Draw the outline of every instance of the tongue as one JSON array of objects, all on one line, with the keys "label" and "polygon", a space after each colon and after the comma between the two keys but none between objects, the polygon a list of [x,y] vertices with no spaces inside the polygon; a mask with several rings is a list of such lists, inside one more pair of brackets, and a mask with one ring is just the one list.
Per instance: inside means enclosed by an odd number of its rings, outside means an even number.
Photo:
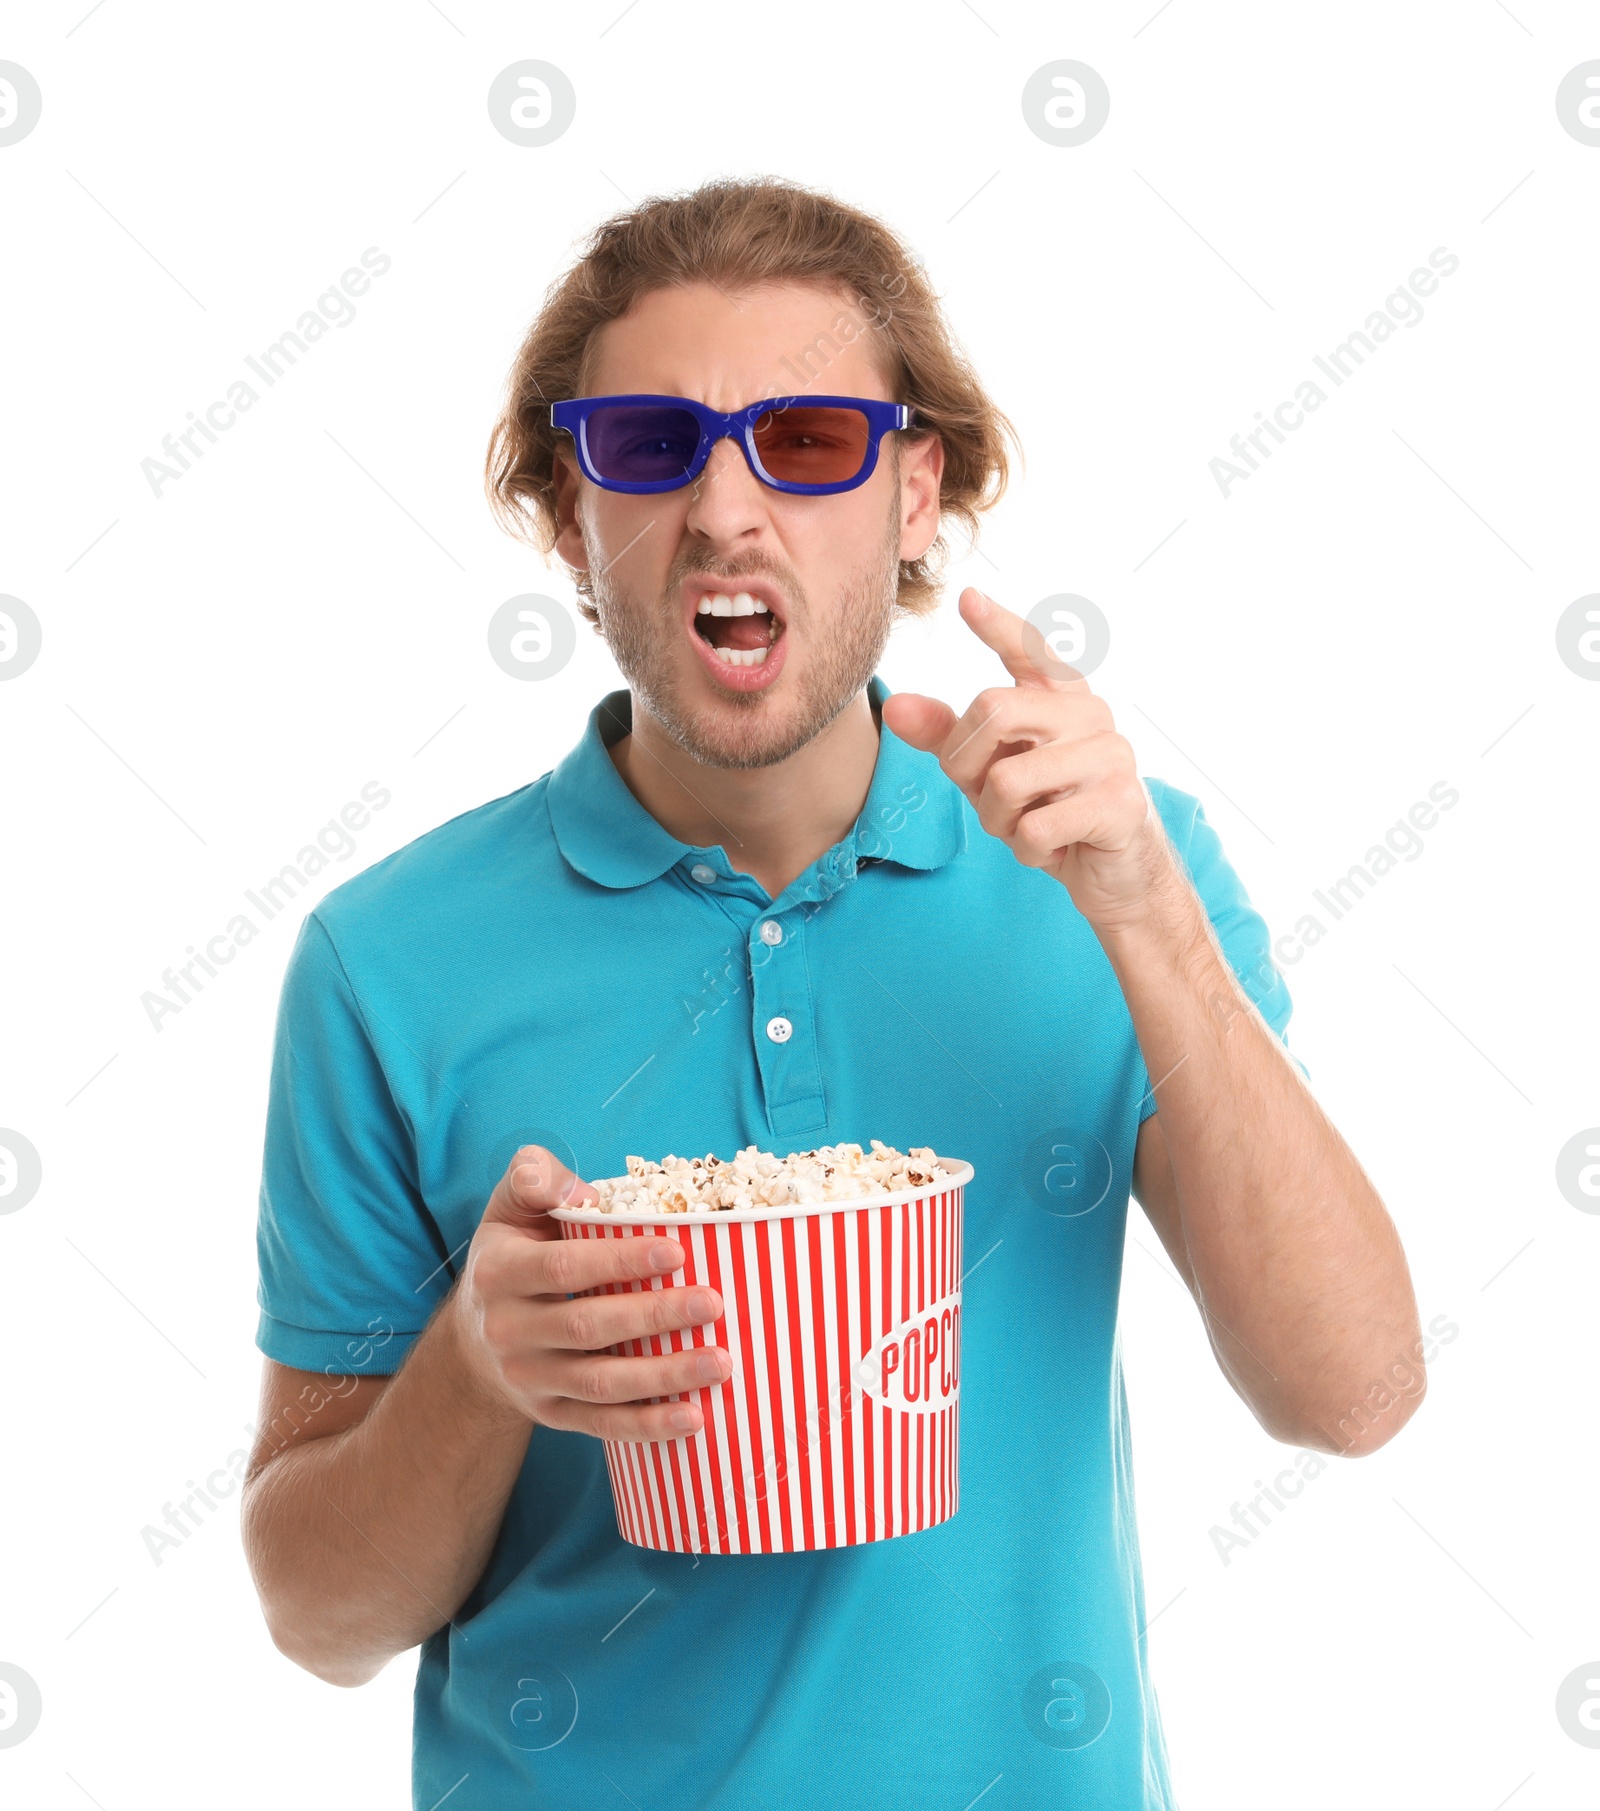
[{"label": "tongue", "polygon": [[740,650],[767,646],[771,640],[769,616],[761,612],[749,615],[729,617],[711,616],[699,619],[706,625],[708,637],[714,645]]}]

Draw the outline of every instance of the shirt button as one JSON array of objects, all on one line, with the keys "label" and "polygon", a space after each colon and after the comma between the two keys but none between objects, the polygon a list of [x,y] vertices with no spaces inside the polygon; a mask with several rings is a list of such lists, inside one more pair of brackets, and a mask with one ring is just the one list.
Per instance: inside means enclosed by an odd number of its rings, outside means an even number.
[{"label": "shirt button", "polygon": [[788,1041],[792,1034],[793,1026],[786,1017],[776,1016],[767,1021],[766,1034],[772,1042],[781,1044]]},{"label": "shirt button", "polygon": [[776,920],[768,919],[760,925],[760,934],[762,939],[767,945],[775,946],[783,942],[784,932],[782,926]]},{"label": "shirt button", "polygon": [[715,869],[704,863],[697,863],[690,868],[691,877],[697,882],[703,884],[709,884],[717,878]]}]

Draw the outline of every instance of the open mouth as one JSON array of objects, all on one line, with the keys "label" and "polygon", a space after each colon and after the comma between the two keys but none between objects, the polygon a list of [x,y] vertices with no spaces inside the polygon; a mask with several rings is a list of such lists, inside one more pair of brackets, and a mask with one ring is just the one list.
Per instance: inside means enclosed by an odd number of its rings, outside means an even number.
[{"label": "open mouth", "polygon": [[764,665],[769,651],[784,632],[784,623],[764,599],[742,591],[730,593],[702,593],[695,607],[694,628],[720,661],[731,667]]}]

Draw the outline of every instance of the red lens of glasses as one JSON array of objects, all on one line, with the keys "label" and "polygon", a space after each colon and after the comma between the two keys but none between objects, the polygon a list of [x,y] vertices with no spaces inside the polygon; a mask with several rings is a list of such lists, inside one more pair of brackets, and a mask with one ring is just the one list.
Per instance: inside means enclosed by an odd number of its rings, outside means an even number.
[{"label": "red lens of glasses", "polygon": [[765,413],[754,424],[753,435],[756,453],[766,473],[784,483],[824,485],[846,482],[861,471],[867,457],[870,435],[868,419],[861,411],[845,407],[798,405]]}]

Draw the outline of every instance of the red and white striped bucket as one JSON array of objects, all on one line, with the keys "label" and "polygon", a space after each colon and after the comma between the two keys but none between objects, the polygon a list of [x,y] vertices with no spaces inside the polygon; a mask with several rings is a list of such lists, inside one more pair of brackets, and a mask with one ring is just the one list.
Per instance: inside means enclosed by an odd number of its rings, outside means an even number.
[{"label": "red and white striped bucket", "polygon": [[811,1206],[646,1216],[586,1208],[551,1209],[566,1238],[670,1236],[685,1249],[685,1264],[671,1276],[602,1285],[601,1293],[707,1283],[723,1297],[723,1317],[712,1325],[626,1341],[609,1348],[616,1355],[659,1356],[696,1346],[722,1344],[734,1362],[727,1381],[652,1401],[698,1399],[705,1418],[701,1432],[658,1442],[603,1441],[622,1539],[645,1548],[695,1554],[805,1551],[874,1541],[931,1528],[955,1514],[959,1504],[959,1406],[963,1188],[974,1173],[970,1164],[945,1158],[939,1182],[929,1188]]}]

